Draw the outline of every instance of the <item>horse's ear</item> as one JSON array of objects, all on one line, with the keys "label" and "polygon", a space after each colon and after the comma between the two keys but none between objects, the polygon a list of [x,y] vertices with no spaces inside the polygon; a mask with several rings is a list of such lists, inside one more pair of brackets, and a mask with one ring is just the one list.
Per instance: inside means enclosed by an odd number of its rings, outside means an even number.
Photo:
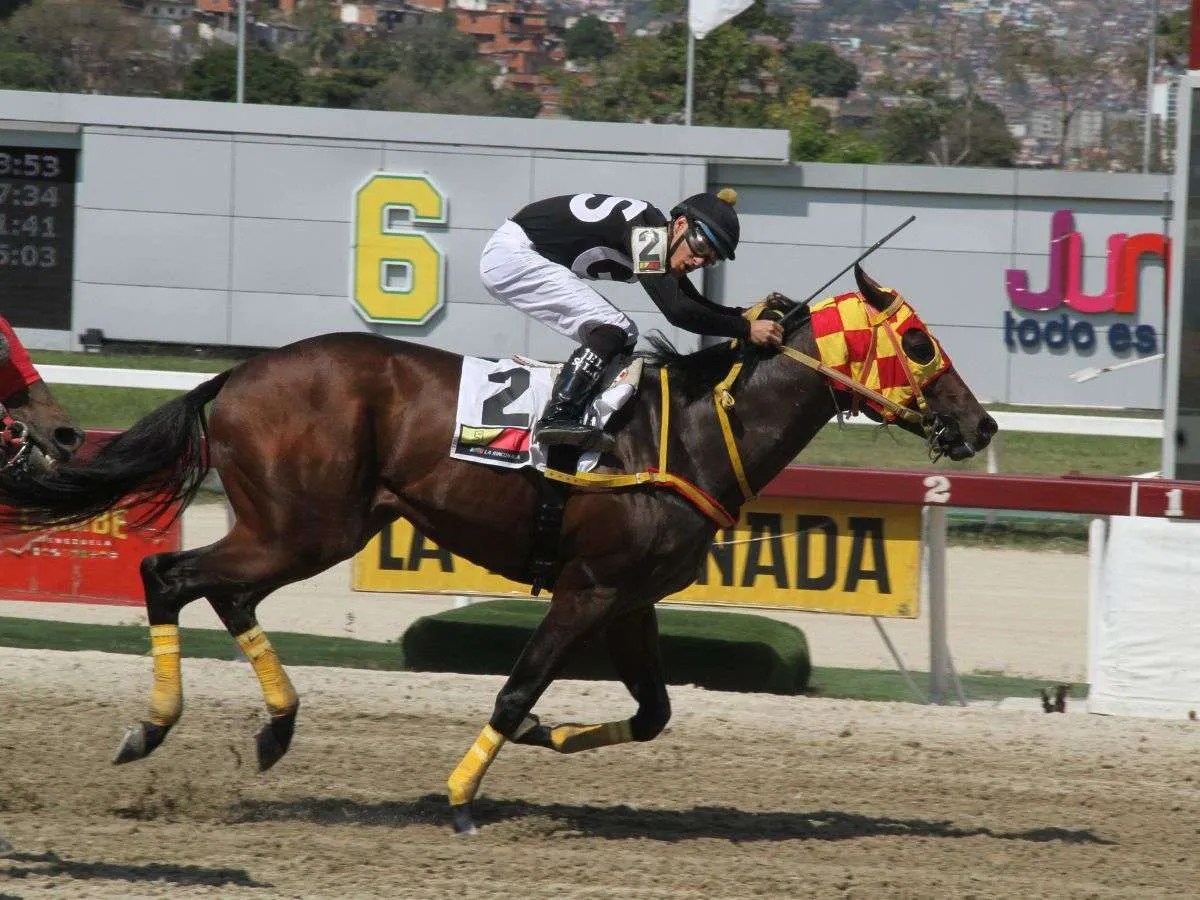
[{"label": "horse's ear", "polygon": [[855,264],[854,275],[861,294],[872,307],[881,312],[885,311],[895,299],[894,294],[888,291],[867,275],[860,265]]}]

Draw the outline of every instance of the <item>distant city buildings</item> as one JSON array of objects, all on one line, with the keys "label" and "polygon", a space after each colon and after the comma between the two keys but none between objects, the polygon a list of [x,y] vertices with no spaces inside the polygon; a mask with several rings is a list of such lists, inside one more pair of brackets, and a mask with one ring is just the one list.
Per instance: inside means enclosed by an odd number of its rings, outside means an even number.
[{"label": "distant city buildings", "polygon": [[[1129,61],[1145,42],[1149,21],[1149,0],[1138,3],[1110,0],[947,0],[912,13],[897,12],[874,24],[824,19],[825,0],[788,0],[786,10],[794,18],[792,42],[807,40],[812,24],[821,18],[820,38],[860,69],[860,89],[841,101],[817,97],[838,128],[867,128],[880,111],[907,101],[903,93],[889,93],[885,86],[912,84],[926,78],[944,81],[953,97],[970,92],[1000,109],[1020,147],[1017,165],[1129,169],[1132,143],[1139,148],[1146,123],[1146,92]],[[474,37],[480,55],[496,68],[493,84],[531,93],[542,101],[542,116],[561,116],[558,87],[549,75],[556,70],[577,71],[564,54],[564,34],[583,14],[598,17],[620,38],[627,33],[628,0],[305,0],[335,6],[338,20],[350,29],[395,31],[433,14],[453,13],[457,30]],[[1036,29],[1092,56],[1094,79],[1072,93],[1064,143],[1062,96],[1043,78],[1031,76],[1015,84],[1010,73],[998,70],[999,42],[1006,30]],[[174,28],[195,15],[227,40],[233,30],[238,0],[123,0],[157,23]],[[1176,78],[1160,64],[1152,90],[1150,119],[1154,165],[1168,163],[1175,109]],[[260,27],[259,39],[292,43],[304,37],[290,22],[301,0],[246,0]],[[1188,0],[1158,0],[1162,16],[1188,6]],[[660,19],[645,21],[638,34],[657,34],[667,23]],[[778,45],[778,39],[761,34],[760,42]]]}]

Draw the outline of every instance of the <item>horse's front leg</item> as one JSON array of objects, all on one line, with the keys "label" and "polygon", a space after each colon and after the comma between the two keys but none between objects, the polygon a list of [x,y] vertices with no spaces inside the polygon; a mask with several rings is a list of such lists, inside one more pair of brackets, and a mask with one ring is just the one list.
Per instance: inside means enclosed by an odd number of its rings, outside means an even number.
[{"label": "horse's front leg", "polygon": [[571,753],[634,741],[648,741],[660,734],[670,719],[671,711],[661,660],[656,614],[653,605],[617,617],[607,625],[605,637],[610,655],[618,675],[639,706],[631,719],[590,725],[569,723],[553,726],[540,725],[532,715],[526,722],[534,727],[524,728],[514,741],[548,748],[563,753]]},{"label": "horse's front leg", "polygon": [[555,593],[546,615],[535,630],[498,695],[492,718],[448,779],[448,794],[454,817],[454,829],[458,834],[475,833],[470,807],[485,773],[506,740],[519,739],[537,723],[529,715],[534,705],[565,663],[569,654],[583,639],[609,616],[615,603],[615,590],[593,588],[579,591],[562,591]]}]

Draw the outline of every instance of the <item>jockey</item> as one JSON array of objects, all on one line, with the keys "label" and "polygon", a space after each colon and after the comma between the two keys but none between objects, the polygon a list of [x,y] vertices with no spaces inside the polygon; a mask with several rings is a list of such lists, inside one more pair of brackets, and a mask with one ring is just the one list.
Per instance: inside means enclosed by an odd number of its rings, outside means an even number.
[{"label": "jockey", "polygon": [[726,188],[716,194],[694,194],[671,209],[670,220],[651,203],[631,198],[589,193],[552,197],[525,206],[495,231],[482,252],[480,271],[483,284],[493,297],[526,313],[561,334],[581,343],[562,367],[545,414],[534,426],[534,437],[546,445],[592,446],[600,432],[583,424],[586,411],[599,386],[604,369],[615,356],[637,344],[638,330],[631,320],[583,280],[639,281],[670,323],[697,334],[743,339],[762,346],[779,346],[784,332],[776,321],[747,321],[738,309],[724,307],[706,299],[687,277],[688,273],[723,260],[733,260],[740,233],[734,190]]}]

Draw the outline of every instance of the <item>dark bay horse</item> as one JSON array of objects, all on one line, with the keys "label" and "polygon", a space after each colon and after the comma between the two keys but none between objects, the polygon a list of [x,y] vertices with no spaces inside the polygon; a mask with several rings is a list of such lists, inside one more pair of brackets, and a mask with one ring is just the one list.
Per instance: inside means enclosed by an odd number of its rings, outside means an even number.
[{"label": "dark bay horse", "polygon": [[0,482],[31,473],[46,475],[56,464],[68,461],[83,443],[85,435],[69,418],[56,401],[33,365],[26,350],[8,322],[0,315]]},{"label": "dark bay horse", "polygon": [[[532,470],[497,469],[449,457],[462,358],[440,350],[364,334],[337,334],[308,339],[250,360],[166,404],[109,442],[91,462],[61,466],[49,476],[20,483],[0,496],[34,524],[79,521],[140,496],[187,502],[210,464],[220,475],[237,520],[228,535],[208,547],[149,556],[141,563],[155,670],[149,717],[128,729],[114,762],[142,759],[159,745],[182,712],[178,619],[182,606],[203,595],[253,663],[271,716],[258,737],[259,765],[265,769],[283,756],[292,737],[299,699],[254,614],[268,593],[345,560],[401,515],[440,546],[504,576],[525,583],[541,477]],[[559,571],[545,617],[515,664],[485,729],[448,781],[456,831],[473,831],[470,806],[488,765],[506,740],[569,752],[656,737],[668,722],[670,709],[659,653],[654,604],[695,580],[718,524],[679,492],[641,487],[610,491],[574,490],[566,505],[559,548]],[[928,441],[933,453],[961,460],[985,447],[997,428],[903,298],[855,270],[860,292],[840,298],[866,328],[829,328],[828,308],[790,317],[783,354],[728,343],[657,363],[669,375],[667,453],[670,469],[735,518],[748,492],[758,491],[798,454],[832,415],[862,399],[844,387],[885,369],[907,386],[920,411],[894,404],[875,410]],[[638,704],[630,720],[596,725],[543,726],[530,712],[581,638],[602,632],[618,674]],[[607,472],[640,472],[657,466],[664,406],[651,365],[649,385],[617,415],[615,447],[603,460]],[[768,314],[787,313],[795,304],[773,294]],[[713,389],[726,390],[724,408],[719,413]],[[211,402],[206,452],[203,410]]]}]

